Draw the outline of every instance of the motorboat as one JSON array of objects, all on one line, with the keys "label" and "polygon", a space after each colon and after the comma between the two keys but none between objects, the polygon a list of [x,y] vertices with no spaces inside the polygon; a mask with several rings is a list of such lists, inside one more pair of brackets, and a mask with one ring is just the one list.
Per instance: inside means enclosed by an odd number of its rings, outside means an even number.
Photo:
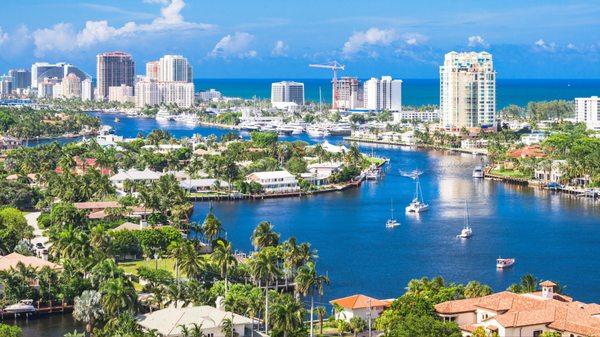
[{"label": "motorboat", "polygon": [[430,206],[423,201],[422,190],[420,184],[419,176],[422,172],[417,172],[411,177],[415,180],[416,188],[414,197],[410,204],[406,208],[406,212],[411,213],[419,213],[427,211]]},{"label": "motorboat", "polygon": [[484,174],[483,167],[481,166],[477,166],[473,169],[472,173],[472,177],[475,178],[484,178]]},{"label": "motorboat", "polygon": [[326,129],[315,126],[309,126],[306,130],[307,134],[311,137],[316,138],[320,138],[327,137],[330,135],[328,131]]},{"label": "motorboat", "polygon": [[156,120],[159,121],[174,121],[175,119],[176,118],[165,110],[162,109],[158,111],[155,117]]},{"label": "motorboat", "polygon": [[176,121],[187,125],[194,125],[194,126],[200,123],[200,120],[197,115],[193,114],[183,114],[178,117]]},{"label": "motorboat", "polygon": [[7,313],[19,314],[20,313],[31,313],[36,311],[35,307],[33,305],[33,300],[27,299],[29,300],[22,300],[15,304],[11,305],[8,306],[4,308],[4,312]]},{"label": "motorboat", "polygon": [[380,173],[381,173],[379,169],[371,169],[367,171],[365,175],[365,179],[370,180],[378,180],[380,177]]},{"label": "motorboat", "polygon": [[121,122],[121,119],[119,117],[115,117],[114,120],[115,123],[117,123]]},{"label": "motorboat", "polygon": [[457,235],[458,237],[462,239],[466,239],[470,238],[473,234],[472,228],[470,226],[469,219],[468,206],[466,200],[465,201],[465,207],[464,224],[462,229],[459,235]]},{"label": "motorboat", "polygon": [[515,263],[515,259],[513,258],[498,258],[497,261],[496,266],[498,269],[502,269],[510,267]]},{"label": "motorboat", "polygon": [[400,225],[400,224],[394,217],[393,200],[391,201],[391,205],[390,212],[391,210],[391,215],[390,219],[387,220],[386,224],[386,228],[394,228]]},{"label": "motorboat", "polygon": [[334,124],[332,125],[328,128],[327,129],[332,136],[347,136],[351,135],[352,131],[351,127],[349,124],[343,123],[337,123],[339,124]]}]

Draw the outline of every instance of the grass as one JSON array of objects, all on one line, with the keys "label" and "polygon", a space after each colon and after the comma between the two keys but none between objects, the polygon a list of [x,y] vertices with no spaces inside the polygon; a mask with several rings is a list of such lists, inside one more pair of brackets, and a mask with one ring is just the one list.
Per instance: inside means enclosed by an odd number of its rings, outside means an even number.
[{"label": "grass", "polygon": [[381,158],[375,157],[367,157],[367,161],[368,160],[370,164],[380,165],[384,163],[385,161],[386,160]]},{"label": "grass", "polygon": [[[152,269],[156,268],[156,264],[155,260],[138,260],[140,261],[123,262],[119,263],[119,267],[121,267],[126,273],[131,274],[137,275],[137,268],[143,266]],[[169,271],[175,276],[175,260],[171,258],[164,258],[162,259],[158,259],[158,268],[163,269]]]},{"label": "grass", "polygon": [[520,171],[516,170],[495,169],[490,172],[494,174],[507,177],[516,178],[520,178],[527,179],[531,178],[530,176]]}]

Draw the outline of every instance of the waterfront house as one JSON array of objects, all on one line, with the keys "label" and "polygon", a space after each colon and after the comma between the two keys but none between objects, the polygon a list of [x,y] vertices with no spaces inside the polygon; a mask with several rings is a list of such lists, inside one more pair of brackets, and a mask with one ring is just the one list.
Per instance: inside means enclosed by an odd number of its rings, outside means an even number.
[{"label": "waterfront house", "polygon": [[[55,263],[50,262],[44,259],[33,256],[25,256],[14,252],[5,256],[0,256],[0,271],[8,271],[10,272],[17,269],[19,264],[21,264],[27,267],[32,268],[38,271],[47,266],[48,267],[54,270],[62,270],[62,266]],[[35,288],[39,287],[39,281],[36,279],[29,280],[29,285]],[[0,284],[0,294],[4,293],[3,292],[3,286],[4,285]]]},{"label": "waterfront house", "polygon": [[548,137],[546,135],[544,132],[535,131],[537,132],[533,132],[523,135],[521,138],[521,143],[522,143],[527,146],[536,145],[534,144],[539,144]]},{"label": "waterfront house", "polygon": [[184,147],[183,146],[178,144],[160,144],[158,145],[146,145],[142,146],[142,149],[150,151],[155,153],[166,154],[180,149]]},{"label": "waterfront house", "polygon": [[201,328],[203,336],[212,337],[226,337],[223,331],[224,321],[227,319],[232,319],[234,334],[240,337],[248,337],[252,335],[253,321],[249,318],[211,306],[203,305],[204,306],[180,307],[181,308],[170,307],[152,312],[138,317],[138,324],[146,331],[155,331],[162,336],[167,337],[184,337],[181,327],[184,326],[189,329],[193,328],[195,324]]},{"label": "waterfront house", "polygon": [[125,181],[138,182],[143,182],[148,183],[154,181],[159,180],[163,173],[153,171],[147,168],[142,171],[132,168],[126,171],[120,171],[114,175],[109,178],[109,179],[118,190],[123,190]]},{"label": "waterfront house", "polygon": [[284,193],[295,192],[299,190],[299,187],[296,179],[294,175],[291,174],[287,171],[284,170],[280,171],[256,172],[249,174],[245,179],[250,182],[255,182],[261,185],[262,189],[265,193]]},{"label": "waterfront house", "polygon": [[350,296],[330,301],[330,304],[335,305],[341,308],[341,311],[339,310],[335,312],[335,319],[341,319],[347,321],[354,317],[359,317],[364,320],[368,320],[370,315],[370,319],[377,319],[385,309],[391,306],[392,300],[381,300],[360,294]]},{"label": "waterfront house", "polygon": [[208,178],[203,179],[197,179],[185,180],[180,182],[180,186],[184,189],[191,192],[208,192],[213,190],[224,189],[229,189],[229,184],[223,180]]},{"label": "waterfront house", "polygon": [[[85,158],[83,159],[78,156],[74,156],[75,167],[70,171],[76,175],[84,175],[88,169],[95,169],[99,171],[103,175],[109,175],[112,173],[110,169],[99,164],[95,158]],[[63,173],[62,167],[58,166],[55,170],[56,173]]]},{"label": "waterfront house", "polygon": [[22,141],[16,138],[9,136],[4,135],[0,135],[0,150],[7,150],[16,148],[21,146],[22,145]]},{"label": "waterfront house", "polygon": [[537,292],[520,294],[505,291],[481,297],[443,302],[435,306],[436,312],[443,320],[457,322],[464,337],[470,337],[475,329],[482,326],[488,334],[495,333],[500,337],[525,336],[539,337],[544,331],[553,331],[558,332],[565,337],[600,336],[600,305],[583,303],[566,296],[554,292],[556,284],[550,281],[545,281],[540,284],[542,290]]},{"label": "waterfront house", "polygon": [[344,163],[340,162],[325,162],[323,163],[318,163],[310,164],[307,166],[308,172],[313,173],[321,174],[329,176],[334,173],[340,171]]},{"label": "waterfront house", "polygon": [[534,170],[534,179],[544,182],[561,182],[565,174],[565,169],[567,166],[567,160],[552,160],[548,168],[543,166],[539,167]]},{"label": "waterfront house", "polygon": [[513,149],[508,152],[508,156],[515,159],[522,158],[544,158],[548,155],[544,152],[539,145],[532,145],[530,146],[526,146],[521,148]]}]

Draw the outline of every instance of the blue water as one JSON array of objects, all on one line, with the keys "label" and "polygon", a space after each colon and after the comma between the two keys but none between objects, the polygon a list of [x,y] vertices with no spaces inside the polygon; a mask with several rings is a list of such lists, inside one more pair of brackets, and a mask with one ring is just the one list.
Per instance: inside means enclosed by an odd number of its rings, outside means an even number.
[{"label": "blue water", "polygon": [[[530,101],[539,101],[559,99],[571,100],[576,97],[600,95],[600,79],[497,79],[497,110],[510,104],[525,105]],[[271,83],[284,79],[198,79],[194,80],[197,92],[213,88],[221,91],[224,95],[234,97],[251,98],[255,96],[259,98],[270,98]],[[415,106],[429,104],[439,104],[439,79],[403,79],[402,97],[403,105],[411,105]],[[331,102],[331,81],[326,79],[295,79],[305,84],[305,99],[318,102],[320,87],[324,102]]]}]

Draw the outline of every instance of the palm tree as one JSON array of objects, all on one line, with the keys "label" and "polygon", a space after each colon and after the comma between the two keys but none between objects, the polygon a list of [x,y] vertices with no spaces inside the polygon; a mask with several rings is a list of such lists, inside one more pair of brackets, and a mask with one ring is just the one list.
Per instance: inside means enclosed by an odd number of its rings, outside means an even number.
[{"label": "palm tree", "polygon": [[300,268],[296,277],[296,284],[298,291],[306,297],[309,293],[311,297],[310,320],[310,336],[314,337],[313,323],[314,301],[314,296],[315,292],[322,296],[323,294],[323,289],[324,285],[329,284],[329,277],[322,275],[318,275],[315,266],[314,262],[308,262],[306,265]]},{"label": "palm tree", "polygon": [[523,292],[528,293],[535,292],[537,288],[537,279],[531,274],[525,274],[521,279],[521,284],[523,288]]},{"label": "palm tree", "polygon": [[[180,262],[183,257],[187,253],[186,248],[185,242],[181,241],[175,241],[168,245],[168,250],[171,257],[175,259],[175,270],[176,274],[177,292],[177,298],[179,298],[180,286]],[[176,300],[175,306],[176,308],[178,304]]]},{"label": "palm tree", "polygon": [[212,246],[212,243],[218,236],[222,231],[222,227],[221,223],[215,216],[212,212],[209,212],[204,221],[202,227],[203,232],[206,238],[209,242]]},{"label": "palm tree", "polygon": [[92,332],[94,327],[94,323],[102,318],[104,313],[102,308],[101,299],[102,295],[98,292],[93,290],[86,290],[79,296],[75,298],[75,302],[73,310],[73,317],[78,321],[85,323],[86,327],[86,331],[89,336],[92,336]]},{"label": "palm tree", "polygon": [[278,265],[279,263],[277,253],[274,249],[264,249],[252,255],[254,256],[249,262],[253,278],[257,281],[259,286],[264,282],[265,286],[265,333],[268,333],[269,319],[269,284],[279,276],[280,272]]},{"label": "palm tree", "polygon": [[283,337],[288,337],[290,333],[292,333],[299,329],[303,324],[304,309],[300,303],[288,295],[284,295],[282,299],[276,302],[273,307],[272,319],[273,321],[273,329],[283,333]]},{"label": "palm tree", "polygon": [[133,311],[136,305],[137,298],[137,294],[131,282],[127,279],[120,277],[121,278],[112,279],[108,281],[101,287],[102,299],[101,301],[104,311],[108,317],[118,318],[120,314],[129,311]]},{"label": "palm tree", "polygon": [[319,321],[319,335],[323,335],[323,324],[326,313],[326,308],[323,306],[318,306],[315,310],[316,313]]},{"label": "palm tree", "polygon": [[232,318],[225,318],[224,320],[223,318],[221,331],[223,332],[225,337],[234,337],[233,315],[233,312],[232,314]]},{"label": "palm tree", "polygon": [[186,274],[188,278],[198,278],[204,268],[204,261],[199,255],[193,242],[189,241],[185,241],[183,244],[183,250],[178,263],[179,268]]},{"label": "palm tree", "polygon": [[202,324],[200,324],[192,323],[192,328],[190,332],[190,337],[204,337],[205,335],[203,331],[202,330]]},{"label": "palm tree", "polygon": [[228,273],[231,268],[237,265],[238,261],[233,252],[232,244],[223,239],[219,239],[215,242],[215,246],[211,255],[211,257],[215,263],[219,266],[220,270],[221,277],[223,277],[225,282],[225,294],[227,294],[228,286]]},{"label": "palm tree", "polygon": [[258,225],[253,232],[251,239],[253,245],[256,250],[271,246],[277,246],[279,242],[279,234],[273,231],[273,226],[270,222],[266,221],[261,221]]}]

